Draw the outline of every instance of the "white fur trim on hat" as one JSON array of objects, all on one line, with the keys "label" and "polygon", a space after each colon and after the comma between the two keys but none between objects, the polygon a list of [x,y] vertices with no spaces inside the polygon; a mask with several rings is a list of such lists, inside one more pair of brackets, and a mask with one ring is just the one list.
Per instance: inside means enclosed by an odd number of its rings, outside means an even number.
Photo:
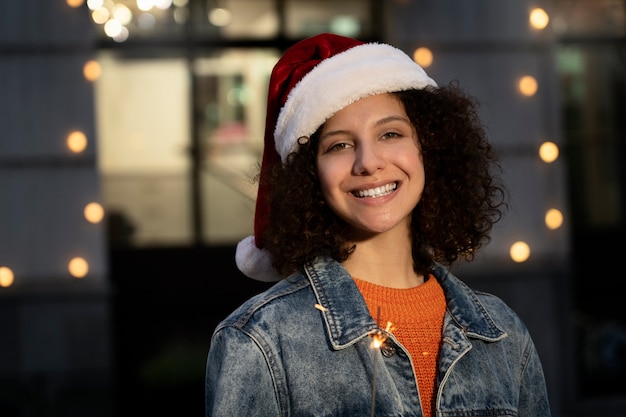
[{"label": "white fur trim on hat", "polygon": [[373,95],[416,88],[421,89],[427,86],[438,86],[424,70],[405,53],[399,49],[386,44],[368,43],[353,47],[323,60],[303,77],[291,90],[278,118],[274,133],[276,150],[284,163],[288,154],[295,150],[298,138],[311,135],[327,120],[335,113],[350,104],[362,98]]},{"label": "white fur trim on hat", "polygon": [[267,282],[280,281],[282,278],[273,267],[271,263],[271,256],[267,251],[257,248],[255,241],[253,236],[248,236],[240,241],[237,245],[235,258],[238,269],[247,276],[256,280]]}]

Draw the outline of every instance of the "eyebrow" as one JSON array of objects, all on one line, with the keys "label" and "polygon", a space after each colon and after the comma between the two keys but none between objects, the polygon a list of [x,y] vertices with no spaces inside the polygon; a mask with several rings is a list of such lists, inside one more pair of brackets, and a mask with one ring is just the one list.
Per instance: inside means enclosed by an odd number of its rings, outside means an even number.
[{"label": "eyebrow", "polygon": [[383,118],[379,120],[375,123],[375,126],[379,126],[393,121],[399,121],[404,122],[408,124],[411,124],[410,120],[407,118],[401,116],[397,116],[393,115],[395,116],[390,116]]}]

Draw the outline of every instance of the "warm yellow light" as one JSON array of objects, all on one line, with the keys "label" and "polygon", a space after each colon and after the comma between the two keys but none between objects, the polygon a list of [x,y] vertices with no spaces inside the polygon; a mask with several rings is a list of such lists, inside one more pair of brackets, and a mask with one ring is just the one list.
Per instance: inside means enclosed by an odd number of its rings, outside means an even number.
[{"label": "warm yellow light", "polygon": [[124,31],[124,26],[118,20],[114,19],[110,19],[104,24],[103,28],[106,35],[112,38],[116,37],[123,33]]},{"label": "warm yellow light", "polygon": [[89,270],[89,266],[87,262],[84,258],[78,257],[74,257],[76,258],[71,259],[68,265],[68,269],[71,275],[76,278],[82,278],[86,276]]},{"label": "warm yellow light", "polygon": [[155,7],[156,7],[163,10],[167,10],[172,4],[172,0],[154,0],[154,3]]},{"label": "warm yellow light", "polygon": [[518,263],[525,262],[529,258],[530,254],[530,248],[526,243],[522,241],[518,241],[513,244],[510,249],[510,255],[513,261]]},{"label": "warm yellow light", "polygon": [[91,61],[86,62],[83,68],[83,74],[86,79],[91,82],[96,81],[100,77],[101,73],[101,68],[100,63],[94,60],[89,60]]},{"label": "warm yellow light", "polygon": [[518,86],[519,90],[523,95],[528,96],[532,96],[536,93],[538,88],[538,84],[535,78],[531,76],[525,76],[520,79]]},{"label": "warm yellow light", "polygon": [[542,160],[547,163],[551,163],[557,159],[559,155],[559,148],[555,143],[547,141],[542,144],[539,149],[539,155]]},{"label": "warm yellow light", "polygon": [[67,146],[72,152],[79,153],[84,151],[87,145],[87,139],[84,133],[80,131],[73,131],[68,135],[67,140]]},{"label": "warm yellow light", "polygon": [[136,3],[139,10],[143,11],[147,11],[151,10],[154,6],[156,1],[152,0],[137,0]]},{"label": "warm yellow light", "polygon": [[90,10],[94,10],[98,8],[103,7],[104,3],[104,0],[87,0],[87,6]]},{"label": "warm yellow light", "polygon": [[227,26],[231,22],[232,18],[231,13],[229,10],[222,8],[214,8],[209,11],[208,18],[209,22],[215,26],[222,27]]},{"label": "warm yellow light", "polygon": [[84,2],[84,0],[66,0],[67,5],[73,8],[77,8],[81,6]]},{"label": "warm yellow light", "polygon": [[545,222],[547,227],[552,230],[558,229],[562,225],[563,221],[563,216],[561,212],[557,209],[551,209],[546,212],[545,218]]},{"label": "warm yellow light", "polygon": [[379,334],[375,334],[377,335],[372,336],[372,340],[370,344],[370,347],[373,349],[377,349],[381,347],[384,343],[385,342],[385,338],[381,337]]},{"label": "warm yellow light", "polygon": [[532,27],[539,30],[544,29],[548,25],[549,21],[549,17],[547,13],[543,9],[539,8],[534,8],[531,12],[529,16],[529,21]]},{"label": "warm yellow light", "polygon": [[91,17],[94,23],[99,24],[103,24],[107,22],[110,17],[110,13],[108,9],[104,7],[100,7],[93,9],[91,13]]},{"label": "warm yellow light", "polygon": [[87,221],[95,224],[101,222],[104,216],[104,210],[101,204],[93,202],[86,205],[84,209],[84,215]]},{"label": "warm yellow light", "polygon": [[133,17],[132,12],[129,7],[123,4],[118,4],[114,6],[113,17],[123,25],[127,25],[131,22]]},{"label": "warm yellow light", "polygon": [[420,47],[415,50],[413,56],[413,60],[421,66],[425,68],[429,67],[433,61],[433,55],[431,50],[425,47]]},{"label": "warm yellow light", "polygon": [[0,287],[8,287],[12,285],[14,281],[14,275],[11,269],[7,267],[3,266],[1,267],[0,268]]}]

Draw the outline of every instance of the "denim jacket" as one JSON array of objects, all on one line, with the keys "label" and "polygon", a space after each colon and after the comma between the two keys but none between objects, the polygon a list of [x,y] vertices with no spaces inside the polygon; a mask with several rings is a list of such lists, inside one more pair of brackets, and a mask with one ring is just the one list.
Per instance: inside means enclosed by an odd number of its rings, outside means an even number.
[{"label": "denim jacket", "polygon": [[[422,405],[411,359],[406,350],[390,332],[382,348],[371,348],[371,332],[379,330],[352,278],[340,263],[324,258],[305,266],[304,273],[296,273],[246,302],[217,326],[212,337],[207,360],[205,387],[206,416],[371,416],[422,416]],[[432,272],[443,288],[447,302],[436,384],[436,417],[501,416],[541,417],[551,416],[542,366],[529,332],[518,316],[500,298],[473,290],[438,264]]]}]

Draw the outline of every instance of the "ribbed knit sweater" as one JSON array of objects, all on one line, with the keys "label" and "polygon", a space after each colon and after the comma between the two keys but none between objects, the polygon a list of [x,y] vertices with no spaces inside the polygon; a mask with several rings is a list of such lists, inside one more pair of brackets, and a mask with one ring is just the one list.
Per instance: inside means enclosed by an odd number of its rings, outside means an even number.
[{"label": "ribbed knit sweater", "polygon": [[393,326],[392,332],[397,339],[408,351],[412,359],[414,369],[417,379],[419,392],[424,410],[424,417],[431,417],[434,413],[435,385],[438,355],[442,338],[442,329],[446,303],[443,291],[437,280],[430,275],[423,284],[416,287],[405,289],[388,288],[355,278],[355,282],[364,298],[371,315],[383,330],[390,321]]}]

